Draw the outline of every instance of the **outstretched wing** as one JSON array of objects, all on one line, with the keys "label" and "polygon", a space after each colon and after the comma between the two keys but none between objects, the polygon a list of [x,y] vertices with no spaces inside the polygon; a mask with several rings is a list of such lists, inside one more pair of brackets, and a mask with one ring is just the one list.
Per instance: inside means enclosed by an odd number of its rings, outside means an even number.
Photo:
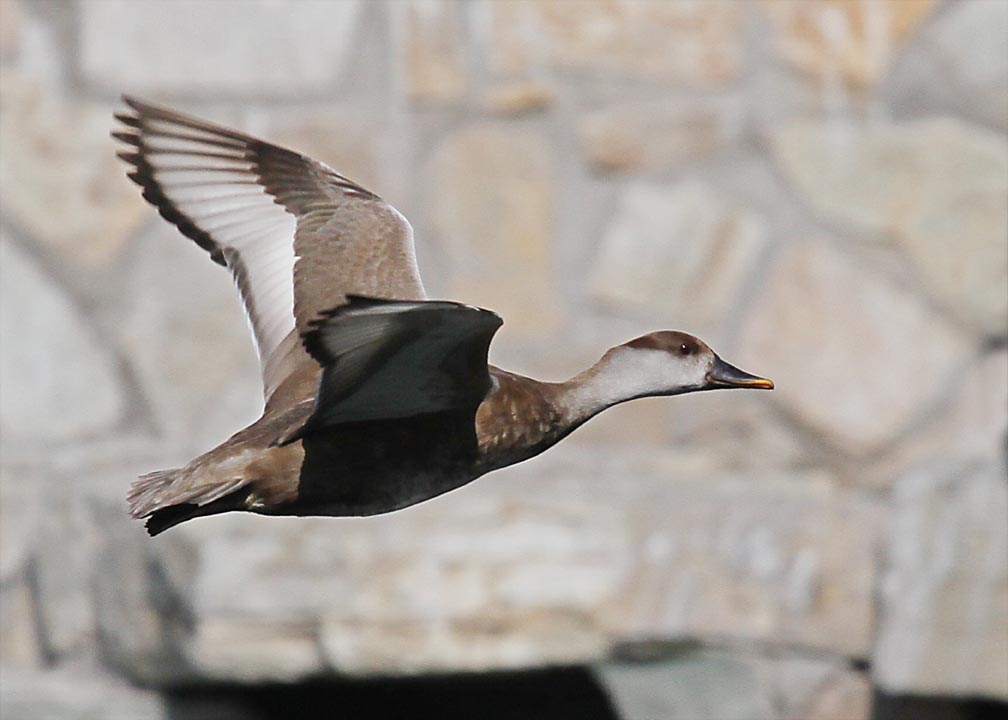
[{"label": "outstretched wing", "polygon": [[133,167],[128,176],[143,188],[143,196],[168,220],[210,253],[213,259],[231,270],[242,298],[259,355],[266,401],[289,374],[298,370],[317,371],[297,339],[323,310],[343,302],[347,294],[364,294],[383,298],[420,299],[425,297],[414,255],[412,228],[402,215],[380,198],[325,165],[303,155],[226,128],[124,96],[128,111],[115,115],[122,126],[112,137],[132,147],[118,155]]},{"label": "outstretched wing", "polygon": [[[457,303],[437,301],[406,302],[351,296],[348,303],[323,313],[303,337],[305,348],[323,368],[313,413],[303,429],[369,420],[402,418],[454,410],[475,410],[492,386],[486,359],[491,339],[503,321],[491,311]],[[301,433],[283,440],[289,442]]]}]

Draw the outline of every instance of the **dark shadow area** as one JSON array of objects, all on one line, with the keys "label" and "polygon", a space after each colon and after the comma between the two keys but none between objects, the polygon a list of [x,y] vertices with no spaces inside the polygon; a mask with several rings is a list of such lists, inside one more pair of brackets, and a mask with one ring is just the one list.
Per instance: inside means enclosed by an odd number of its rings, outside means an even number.
[{"label": "dark shadow area", "polygon": [[984,699],[915,696],[903,695],[897,696],[875,693],[873,720],[1002,720],[1008,717],[1008,703]]},{"label": "dark shadow area", "polygon": [[586,668],[573,667],[518,672],[361,679],[317,679],[301,683],[252,685],[226,684],[181,686],[166,691],[167,717],[173,720],[278,720],[324,718],[345,718],[353,720],[470,720],[474,718],[489,720],[554,720],[558,718],[577,718],[581,720],[620,720],[605,692]]}]

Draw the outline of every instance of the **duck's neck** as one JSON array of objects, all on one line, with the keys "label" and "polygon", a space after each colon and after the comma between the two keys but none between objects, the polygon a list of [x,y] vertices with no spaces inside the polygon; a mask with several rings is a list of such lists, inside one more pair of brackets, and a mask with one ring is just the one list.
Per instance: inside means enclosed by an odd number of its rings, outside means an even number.
[{"label": "duck's neck", "polygon": [[609,407],[635,398],[656,394],[656,389],[649,379],[650,374],[642,371],[640,357],[631,362],[628,353],[633,352],[623,346],[608,350],[595,365],[565,382],[559,384],[556,402],[567,423],[572,427],[576,427]]},{"label": "duck's neck", "polygon": [[623,345],[607,352],[594,366],[565,382],[545,382],[493,368],[494,387],[476,412],[476,431],[479,448],[478,474],[528,459],[553,445],[586,421],[608,407],[633,398],[656,394],[653,379],[655,375],[654,360],[633,353]]}]

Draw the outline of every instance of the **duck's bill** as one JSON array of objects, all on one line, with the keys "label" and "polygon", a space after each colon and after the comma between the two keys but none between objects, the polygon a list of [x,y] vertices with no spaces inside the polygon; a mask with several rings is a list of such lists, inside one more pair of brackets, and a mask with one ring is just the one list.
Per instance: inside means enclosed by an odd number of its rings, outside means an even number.
[{"label": "duck's bill", "polygon": [[706,387],[711,389],[726,388],[773,389],[774,385],[773,381],[746,372],[725,362],[717,357],[706,377],[707,383]]}]

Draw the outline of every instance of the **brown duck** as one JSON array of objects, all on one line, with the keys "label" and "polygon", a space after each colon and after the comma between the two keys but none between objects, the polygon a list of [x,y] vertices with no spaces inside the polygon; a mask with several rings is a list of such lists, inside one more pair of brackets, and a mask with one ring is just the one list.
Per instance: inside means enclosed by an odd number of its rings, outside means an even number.
[{"label": "brown duck", "polygon": [[541,382],[487,365],[488,346],[502,319],[491,311],[459,303],[427,300],[415,261],[412,229],[405,217],[379,197],[325,165],[297,153],[226,128],[124,96],[128,110],[115,116],[122,126],[112,136],[129,147],[118,155],[132,167],[129,176],[161,214],[231,271],[242,298],[261,364],[266,409],[259,420],[184,467],[140,476],[129,493],[130,512],[154,535],[191,518],[238,510],[268,515],[360,516],[390,512],[440,495],[496,469],[522,461],[547,449],[602,410],[631,399],[721,388],[773,388],[773,383],[724,363],[703,341],[682,332],[657,331],[608,350],[596,365],[564,383]]}]

